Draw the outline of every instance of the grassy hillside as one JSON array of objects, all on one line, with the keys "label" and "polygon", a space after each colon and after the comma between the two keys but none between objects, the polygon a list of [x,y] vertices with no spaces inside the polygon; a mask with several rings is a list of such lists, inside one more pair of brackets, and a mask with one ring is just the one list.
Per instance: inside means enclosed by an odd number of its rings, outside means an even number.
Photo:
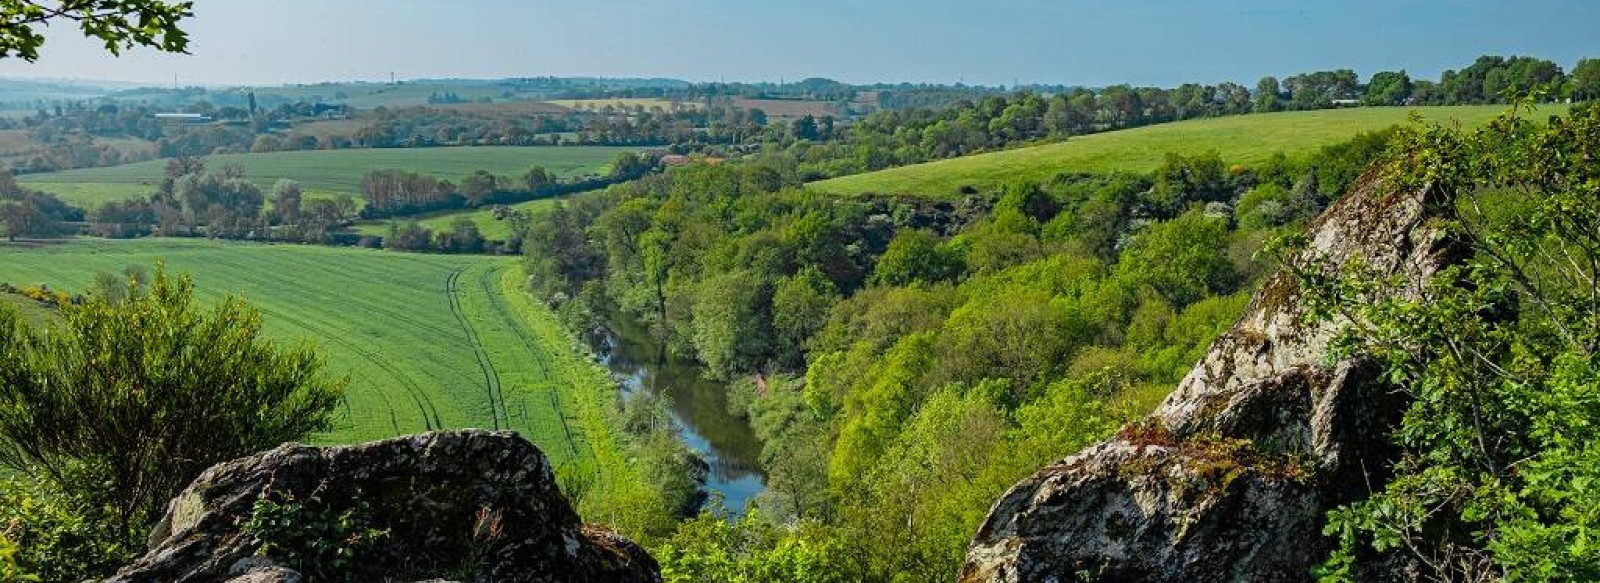
[{"label": "grassy hillside", "polygon": [[[810,187],[835,194],[884,193],[910,193],[939,196],[952,195],[964,186],[990,187],[1015,179],[1041,181],[1062,172],[1152,171],[1168,152],[1193,154],[1215,149],[1229,163],[1248,165],[1261,162],[1277,152],[1301,153],[1366,132],[1405,122],[1413,111],[1432,122],[1455,120],[1468,125],[1481,124],[1506,110],[1504,105],[1404,108],[1362,108],[1249,115],[1186,121],[1076,137],[1057,143],[956,158],[815,182]],[[1543,107],[1536,114],[1547,115],[1566,110],[1561,106]]]},{"label": "grassy hillside", "polygon": [[[373,169],[403,169],[431,174],[454,180],[480,169],[511,177],[519,176],[533,165],[541,165],[562,176],[604,172],[616,154],[632,149],[617,147],[453,147],[449,148],[324,150],[220,155],[207,157],[208,168],[219,168],[227,164],[242,164],[250,180],[266,188],[281,178],[297,179],[308,189],[319,192],[357,194],[362,177]],[[125,165],[22,176],[20,181],[31,187],[55,193],[76,204],[91,206],[107,201],[147,195],[165,174],[165,160],[155,160]]]},{"label": "grassy hillside", "polygon": [[211,301],[231,291],[263,310],[267,334],[286,342],[309,340],[327,357],[331,371],[351,378],[347,399],[338,414],[337,429],[319,440],[332,443],[354,442],[433,429],[471,427],[514,429],[542,447],[557,465],[570,462],[586,465],[621,454],[593,450],[616,447],[602,406],[615,395],[609,379],[561,329],[553,314],[520,291],[524,277],[511,258],[401,254],[374,250],[163,239],[113,241],[85,239],[63,244],[37,247],[0,246],[0,280],[21,285],[47,283],[58,289],[82,291],[97,271],[117,271],[129,264],[149,265],[165,260],[171,272],[192,274],[203,300]]}]

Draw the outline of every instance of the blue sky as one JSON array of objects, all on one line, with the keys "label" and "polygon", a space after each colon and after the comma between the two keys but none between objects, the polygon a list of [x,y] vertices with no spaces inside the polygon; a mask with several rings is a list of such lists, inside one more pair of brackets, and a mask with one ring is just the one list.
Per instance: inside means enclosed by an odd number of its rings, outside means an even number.
[{"label": "blue sky", "polygon": [[1010,84],[1014,82],[1088,85],[1239,81],[1250,85],[1261,76],[1350,66],[1366,77],[1379,70],[1406,68],[1415,76],[1436,77],[1443,69],[1463,67],[1479,54],[1528,54],[1552,59],[1568,70],[1579,57],[1600,57],[1600,0],[1345,0],[1339,1],[1049,0],[809,0],[783,3],[726,0],[197,0],[191,56],[172,56],[139,51],[116,60],[63,26],[53,29],[39,63],[0,60],[0,75],[120,80],[170,83],[175,74],[183,84],[267,84],[332,80],[436,77],[574,76],[658,76],[702,80],[775,80],[822,76],[853,82],[892,81]]}]

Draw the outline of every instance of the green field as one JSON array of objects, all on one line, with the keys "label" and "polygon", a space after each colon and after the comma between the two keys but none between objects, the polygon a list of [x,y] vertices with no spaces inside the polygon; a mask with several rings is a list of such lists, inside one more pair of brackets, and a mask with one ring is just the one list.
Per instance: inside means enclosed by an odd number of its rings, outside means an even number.
[{"label": "green field", "polygon": [[318,439],[327,443],[348,443],[443,428],[481,427],[517,430],[541,447],[556,464],[622,463],[604,408],[616,396],[610,378],[564,330],[549,311],[522,292],[524,278],[514,259],[392,253],[377,250],[166,239],[122,241],[83,239],[38,247],[0,246],[0,280],[20,285],[48,284],[57,289],[82,291],[96,272],[166,261],[170,272],[192,274],[203,301],[212,301],[233,292],[263,310],[266,334],[283,341],[311,340],[327,358],[331,372],[348,376],[351,382],[334,431]]},{"label": "green field", "polygon": [[[499,220],[495,219],[490,208],[482,208],[419,216],[410,218],[426,228],[436,232],[451,230],[451,224],[460,217],[466,217],[474,222],[485,239],[496,241],[505,241],[511,234],[511,222],[507,220]],[[531,216],[547,211],[555,205],[558,200],[580,195],[581,193],[557,198],[550,198],[531,201],[509,205],[513,210],[522,212]],[[377,220],[360,222],[353,228],[357,233],[382,237],[388,235],[390,220]]]},{"label": "green field", "polygon": [[[885,193],[907,193],[942,196],[955,194],[963,185],[986,189],[1011,180],[1044,181],[1061,172],[1147,172],[1157,168],[1167,153],[1195,154],[1215,150],[1229,163],[1249,165],[1264,161],[1278,151],[1291,155],[1311,151],[1326,144],[1345,140],[1360,132],[1377,130],[1405,122],[1413,110],[1432,122],[1454,121],[1478,126],[1508,109],[1503,105],[1420,108],[1379,107],[1247,115],[1178,122],[1070,138],[1058,143],[962,157],[815,182],[809,187],[834,194]],[[1542,116],[1566,111],[1564,106],[1543,106],[1535,113]]]},{"label": "green field", "polygon": [[[605,172],[610,162],[618,154],[632,149],[622,147],[456,147],[446,148],[325,150],[219,155],[207,157],[208,167],[215,169],[227,164],[240,164],[251,181],[267,189],[281,177],[300,181],[307,189],[320,192],[357,194],[362,177],[369,171],[383,169],[402,169],[430,174],[455,181],[476,170],[486,170],[495,174],[516,178],[533,165],[541,165],[562,176]],[[132,164],[22,176],[19,180],[27,186],[54,193],[75,204],[91,207],[107,201],[148,195],[163,178],[166,163],[163,159]]]},{"label": "green field", "polygon": [[700,104],[693,102],[679,101],[657,98],[597,98],[593,99],[559,99],[549,100],[544,102],[571,109],[591,109],[598,110],[608,106],[619,108],[643,107],[647,110],[657,107],[670,111],[675,107],[690,108],[698,108]]}]

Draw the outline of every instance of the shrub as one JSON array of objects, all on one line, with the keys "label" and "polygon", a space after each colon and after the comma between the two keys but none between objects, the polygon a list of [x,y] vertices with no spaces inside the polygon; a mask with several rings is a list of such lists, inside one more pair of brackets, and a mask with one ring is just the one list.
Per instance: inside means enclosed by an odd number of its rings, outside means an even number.
[{"label": "shrub", "polygon": [[160,269],[145,290],[130,282],[128,296],[115,304],[99,296],[62,307],[62,322],[47,330],[33,330],[13,309],[0,309],[0,462],[55,484],[70,497],[109,508],[123,536],[130,541],[161,511],[165,502],[208,466],[331,428],[330,414],[341,397],[343,382],[323,376],[323,361],[307,346],[284,348],[260,337],[262,322],[259,312],[231,296],[204,312],[195,303],[189,278],[171,279]]}]

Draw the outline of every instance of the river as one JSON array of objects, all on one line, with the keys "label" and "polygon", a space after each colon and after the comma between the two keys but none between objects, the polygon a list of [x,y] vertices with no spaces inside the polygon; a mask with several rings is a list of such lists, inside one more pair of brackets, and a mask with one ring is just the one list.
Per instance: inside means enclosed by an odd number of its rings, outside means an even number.
[{"label": "river", "polygon": [[602,362],[619,381],[625,396],[640,391],[666,398],[670,404],[669,411],[684,443],[708,464],[709,470],[704,488],[710,493],[721,494],[727,509],[741,515],[747,502],[764,490],[764,474],[759,466],[760,442],[746,420],[728,412],[724,383],[705,379],[698,363],[673,357],[636,322],[621,316],[611,319],[604,328],[590,335],[589,343]]}]

